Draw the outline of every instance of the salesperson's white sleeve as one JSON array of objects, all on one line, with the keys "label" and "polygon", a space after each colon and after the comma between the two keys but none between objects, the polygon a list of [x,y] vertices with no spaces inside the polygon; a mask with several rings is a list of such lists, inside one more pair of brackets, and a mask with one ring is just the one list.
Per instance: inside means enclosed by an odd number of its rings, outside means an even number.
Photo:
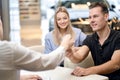
[{"label": "salesperson's white sleeve", "polygon": [[15,66],[17,69],[21,69],[34,70],[34,71],[37,70],[43,70],[52,69],[54,68],[62,62],[65,56],[65,48],[61,46],[59,47],[55,50],[49,54],[43,54],[30,50],[29,49],[19,45],[20,46],[16,45],[15,45],[13,49],[14,57],[14,62]]}]

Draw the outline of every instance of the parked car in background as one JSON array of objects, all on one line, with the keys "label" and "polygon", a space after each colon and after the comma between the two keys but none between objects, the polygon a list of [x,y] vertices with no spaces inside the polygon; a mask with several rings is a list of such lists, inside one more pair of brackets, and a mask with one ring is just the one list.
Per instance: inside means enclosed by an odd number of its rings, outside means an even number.
[{"label": "parked car in background", "polygon": [[120,0],[107,0],[110,6],[110,9],[114,11],[118,16],[119,21],[120,19]]},{"label": "parked car in background", "polygon": [[[109,17],[109,21],[114,17],[118,17],[118,16],[114,11],[110,9],[110,7],[109,3],[105,0],[62,0],[58,1],[55,5],[50,8],[55,11],[57,7],[61,6],[65,6],[66,7],[68,12],[69,12],[70,18],[71,21],[73,26],[76,27],[80,28],[84,31],[82,32],[86,32],[84,30],[88,29],[86,30],[89,31],[90,30],[91,31],[90,27],[88,27],[89,25],[88,16],[89,18],[89,11],[88,6],[89,6],[91,2],[102,2],[106,3],[109,9],[110,16]],[[53,30],[54,28],[54,14],[53,14],[49,21],[49,31]]]}]

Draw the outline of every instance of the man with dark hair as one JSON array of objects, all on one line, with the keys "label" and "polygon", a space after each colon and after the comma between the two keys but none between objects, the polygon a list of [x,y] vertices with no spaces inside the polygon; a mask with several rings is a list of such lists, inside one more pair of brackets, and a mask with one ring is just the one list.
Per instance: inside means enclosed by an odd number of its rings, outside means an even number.
[{"label": "man with dark hair", "polygon": [[77,63],[78,63],[84,60],[87,56],[89,52],[91,52],[94,62],[95,66],[87,68],[83,68],[79,67],[75,68],[72,74],[78,76],[82,76],[92,74],[100,74],[109,77],[109,80],[120,80],[120,33],[119,31],[111,30],[108,25],[108,19],[109,15],[107,6],[104,3],[100,2],[93,2],[95,3],[91,3],[91,5],[89,7],[89,17],[90,25],[94,33],[86,38],[83,43],[82,47],[76,48],[74,47],[72,52],[68,52],[67,57],[69,57],[72,62]]}]

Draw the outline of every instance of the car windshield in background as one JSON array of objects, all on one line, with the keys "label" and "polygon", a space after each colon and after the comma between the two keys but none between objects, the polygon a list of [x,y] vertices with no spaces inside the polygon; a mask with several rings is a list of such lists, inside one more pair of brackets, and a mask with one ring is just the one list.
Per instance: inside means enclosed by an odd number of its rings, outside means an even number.
[{"label": "car windshield in background", "polygon": [[89,3],[96,2],[103,2],[107,4],[109,8],[109,5],[107,1],[105,0],[61,0],[59,1],[58,1],[55,7],[57,8],[57,7],[61,6],[65,6],[67,8],[72,8],[72,5],[76,4],[74,5],[82,4],[80,5],[84,4],[88,4],[89,6]]},{"label": "car windshield in background", "polygon": [[[68,12],[70,16],[70,20],[71,20],[73,26],[81,28],[80,26],[83,25],[81,26],[86,25],[90,24],[89,23],[88,19],[89,15],[89,10],[88,5],[89,7],[90,3],[95,2],[102,2],[106,3],[107,7],[108,5],[109,11],[109,15],[110,13],[109,18],[109,22],[113,17],[117,17],[116,13],[110,9],[110,7],[109,3],[105,0],[61,0],[57,1],[57,3],[51,8],[55,11],[59,6],[63,6],[66,7]],[[54,27],[54,15],[53,15],[50,20],[49,23],[49,30],[51,31]]]}]

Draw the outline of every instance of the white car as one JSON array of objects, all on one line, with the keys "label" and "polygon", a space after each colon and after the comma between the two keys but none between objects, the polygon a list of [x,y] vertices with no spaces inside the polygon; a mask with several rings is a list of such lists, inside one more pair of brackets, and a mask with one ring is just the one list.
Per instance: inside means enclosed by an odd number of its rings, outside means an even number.
[{"label": "white car", "polygon": [[120,21],[120,0],[107,0],[109,3],[111,11],[112,9],[116,14],[117,16],[118,14],[118,18]]},{"label": "white car", "polygon": [[[60,6],[65,6],[66,7],[68,12],[70,16],[71,21],[73,25],[73,26],[78,27],[78,25],[80,29],[81,23],[83,26],[85,21],[85,25],[89,23],[88,20],[89,15],[89,11],[88,6],[89,6],[91,2],[97,2],[95,1],[99,2],[97,1],[101,2],[105,2],[108,6],[110,9],[110,7],[109,3],[105,0],[59,0],[61,1],[61,5],[59,4],[60,5],[57,4],[54,6],[55,10],[57,5],[57,7]],[[54,15],[53,15],[50,20],[49,23],[49,31],[51,31],[54,27]],[[109,15],[109,20],[110,20],[114,17],[118,17],[118,16],[113,10],[112,12],[109,8],[110,17]]]}]

